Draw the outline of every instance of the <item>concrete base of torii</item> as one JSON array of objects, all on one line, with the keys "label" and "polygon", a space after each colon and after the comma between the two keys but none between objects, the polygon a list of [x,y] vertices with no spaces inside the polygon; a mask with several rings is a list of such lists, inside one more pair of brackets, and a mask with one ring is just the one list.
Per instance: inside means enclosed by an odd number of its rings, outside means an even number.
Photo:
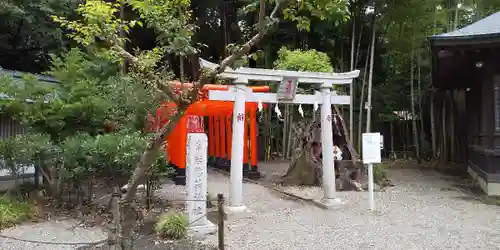
[{"label": "concrete base of torii", "polygon": [[246,206],[242,205],[243,206],[225,206],[224,209],[224,213],[226,217],[226,219],[230,220],[236,220],[247,217],[252,216],[251,212]]},{"label": "concrete base of torii", "polygon": [[325,209],[331,210],[336,209],[340,207],[345,204],[340,198],[333,198],[327,199],[329,198],[324,198],[320,200],[315,200],[316,203],[321,207]]},{"label": "concrete base of torii", "polygon": [[241,213],[250,212],[250,211],[246,206],[242,205],[243,206],[226,206],[224,209],[225,213],[228,214],[232,214]]}]

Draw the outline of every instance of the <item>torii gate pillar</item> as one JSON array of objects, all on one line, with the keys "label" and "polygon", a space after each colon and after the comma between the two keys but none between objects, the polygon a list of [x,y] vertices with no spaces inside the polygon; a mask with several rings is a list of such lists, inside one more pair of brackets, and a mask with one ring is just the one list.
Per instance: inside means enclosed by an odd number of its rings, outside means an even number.
[{"label": "torii gate pillar", "polygon": [[324,195],[320,202],[325,208],[332,208],[342,203],[340,199],[336,197],[336,189],[333,150],[334,152],[333,143],[333,138],[331,100],[331,89],[333,85],[331,81],[322,83],[321,88],[322,99],[321,110],[321,143],[323,159],[322,160],[322,183],[324,191]]},{"label": "torii gate pillar", "polygon": [[246,207],[243,203],[242,191],[243,185],[243,154],[244,132],[245,111],[246,95],[246,87],[248,83],[248,79],[238,78],[234,80],[235,96],[233,110],[232,135],[231,155],[230,178],[230,189],[229,206],[225,209],[229,213],[235,213],[248,211]]}]

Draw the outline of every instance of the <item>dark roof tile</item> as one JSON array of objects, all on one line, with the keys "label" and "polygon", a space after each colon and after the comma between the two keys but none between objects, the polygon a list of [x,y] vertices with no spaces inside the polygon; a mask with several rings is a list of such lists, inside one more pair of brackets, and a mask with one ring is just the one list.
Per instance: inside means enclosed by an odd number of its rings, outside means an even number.
[{"label": "dark roof tile", "polygon": [[469,39],[491,37],[500,36],[500,11],[485,18],[471,24],[463,28],[450,32],[432,36],[429,39],[434,40],[463,39]]}]

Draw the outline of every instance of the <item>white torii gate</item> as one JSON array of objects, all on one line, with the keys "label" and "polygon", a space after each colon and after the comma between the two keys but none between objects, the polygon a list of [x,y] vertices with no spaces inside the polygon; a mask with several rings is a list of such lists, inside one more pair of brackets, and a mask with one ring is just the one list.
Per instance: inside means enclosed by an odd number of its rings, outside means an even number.
[{"label": "white torii gate", "polygon": [[[321,125],[323,183],[324,194],[320,202],[327,208],[332,208],[341,203],[340,199],[336,197],[333,146],[333,138],[331,108],[331,104],[350,104],[351,96],[338,96],[336,92],[331,90],[334,85],[351,84],[354,78],[359,77],[359,70],[343,73],[298,72],[294,71],[247,68],[242,67],[235,70],[227,69],[219,76],[233,80],[234,86],[228,91],[209,91],[209,100],[234,101],[233,116],[230,179],[230,201],[226,212],[231,213],[248,211],[243,202],[242,192],[243,180],[243,153],[244,131],[245,102],[282,103],[309,104],[321,104]],[[291,101],[281,101],[276,93],[252,93],[251,89],[247,87],[249,81],[280,81],[284,79],[294,79],[299,83],[321,83],[320,90],[313,95],[305,95],[297,94]],[[219,65],[200,59],[201,68],[215,68]]]}]

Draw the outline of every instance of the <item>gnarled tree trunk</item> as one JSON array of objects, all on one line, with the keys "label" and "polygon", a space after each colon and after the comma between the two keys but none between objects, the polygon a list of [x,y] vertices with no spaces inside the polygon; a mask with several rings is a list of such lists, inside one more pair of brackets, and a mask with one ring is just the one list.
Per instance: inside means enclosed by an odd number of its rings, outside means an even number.
[{"label": "gnarled tree trunk", "polygon": [[[296,124],[303,127],[296,128],[294,133],[299,141],[295,143],[296,149],[300,154],[293,161],[290,165],[286,173],[282,178],[281,185],[321,185],[322,175],[322,166],[321,161],[317,162],[312,151],[312,143],[320,141],[319,131],[321,128],[318,120],[314,119],[309,123]],[[344,155],[349,155],[351,159],[347,161],[335,161],[337,179],[339,176],[341,180],[340,184],[349,185],[354,186],[357,190],[361,191],[359,183],[361,175],[361,170],[362,165],[358,161],[359,156],[355,150],[348,145],[347,132],[347,126],[338,112],[338,108],[335,108],[336,118],[332,121],[334,124],[334,140],[337,146],[343,151]],[[320,117],[318,113],[314,117]]]},{"label": "gnarled tree trunk", "polygon": [[305,186],[319,185],[319,177],[316,170],[317,164],[313,162],[312,156],[309,152],[310,150],[309,145],[305,145],[302,152],[298,158],[294,159],[286,173],[282,178],[281,185],[307,185]]}]

